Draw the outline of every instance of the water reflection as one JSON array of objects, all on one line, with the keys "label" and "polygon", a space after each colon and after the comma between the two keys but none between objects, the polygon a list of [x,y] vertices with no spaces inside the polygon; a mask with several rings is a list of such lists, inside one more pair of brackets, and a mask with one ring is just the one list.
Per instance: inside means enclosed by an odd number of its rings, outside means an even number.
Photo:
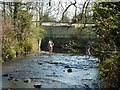
[{"label": "water reflection", "polygon": [[[65,49],[61,47],[54,47],[53,51],[54,53],[77,53],[77,54],[85,55],[85,48],[84,47],[81,47],[81,48],[73,48],[73,50],[70,49]],[[41,50],[43,50],[43,51],[50,51],[46,47],[42,47],[42,49]],[[77,52],[75,52],[76,50]],[[73,51],[73,50],[75,50]]]}]

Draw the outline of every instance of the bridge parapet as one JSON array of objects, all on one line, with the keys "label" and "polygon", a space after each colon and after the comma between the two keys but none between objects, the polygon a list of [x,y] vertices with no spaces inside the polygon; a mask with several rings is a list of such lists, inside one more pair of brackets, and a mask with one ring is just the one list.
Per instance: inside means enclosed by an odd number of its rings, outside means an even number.
[{"label": "bridge parapet", "polygon": [[[43,22],[42,25],[45,26],[62,26],[60,27],[65,26],[70,26],[79,27],[85,25],[83,24],[71,23],[65,23],[59,22],[61,23],[56,22],[58,23],[54,22]],[[95,24],[87,24],[84,26],[95,26]]]},{"label": "bridge parapet", "polygon": [[[58,23],[54,22],[43,22],[42,24],[45,29],[47,33],[47,34],[44,35],[44,37],[60,38],[71,38],[75,32],[76,28],[75,30],[76,27],[84,26],[84,24],[80,24],[72,23],[74,24],[68,23],[60,23],[56,22]],[[95,26],[95,24],[86,24],[86,27],[90,27]]]}]

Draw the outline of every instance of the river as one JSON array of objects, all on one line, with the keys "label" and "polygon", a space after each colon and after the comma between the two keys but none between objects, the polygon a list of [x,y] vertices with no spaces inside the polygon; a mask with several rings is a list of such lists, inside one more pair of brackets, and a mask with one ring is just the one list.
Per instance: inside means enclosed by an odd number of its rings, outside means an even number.
[{"label": "river", "polygon": [[67,54],[63,53],[54,53],[52,54],[47,53],[37,56],[32,56],[16,59],[18,60],[6,61],[6,62],[2,64],[2,87],[5,88],[35,88],[34,85],[37,84],[41,85],[41,88],[101,88],[101,84],[100,77],[98,69],[99,65],[99,59],[94,57],[89,58],[91,59],[86,59],[84,55]]}]

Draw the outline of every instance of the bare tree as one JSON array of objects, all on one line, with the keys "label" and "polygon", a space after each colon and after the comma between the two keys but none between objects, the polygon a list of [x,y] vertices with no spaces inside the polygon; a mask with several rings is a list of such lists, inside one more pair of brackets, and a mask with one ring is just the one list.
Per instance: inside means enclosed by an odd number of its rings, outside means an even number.
[{"label": "bare tree", "polygon": [[76,9],[75,11],[75,15],[76,17],[77,6],[76,8],[76,3],[77,3],[76,0],[74,0],[75,2],[73,4],[71,1],[71,4],[67,6],[65,10],[63,11],[62,16],[62,22],[64,17],[65,12],[69,9],[70,6],[74,5]]}]

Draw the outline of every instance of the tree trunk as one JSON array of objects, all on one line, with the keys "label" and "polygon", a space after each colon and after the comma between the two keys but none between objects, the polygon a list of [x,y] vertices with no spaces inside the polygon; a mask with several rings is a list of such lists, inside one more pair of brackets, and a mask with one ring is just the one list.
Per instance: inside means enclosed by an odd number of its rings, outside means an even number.
[{"label": "tree trunk", "polygon": [[3,23],[5,26],[6,22],[6,17],[5,6],[5,2],[3,2],[3,5],[2,16]]},{"label": "tree trunk", "polygon": [[13,24],[12,17],[13,13],[12,12],[12,2],[9,2],[9,8],[10,14],[9,19],[10,17],[9,23],[12,24]]},{"label": "tree trunk", "polygon": [[14,18],[13,16],[14,22],[14,27],[16,27],[16,20],[17,22],[16,18],[17,19],[18,7],[18,3],[16,1],[14,4]]}]

